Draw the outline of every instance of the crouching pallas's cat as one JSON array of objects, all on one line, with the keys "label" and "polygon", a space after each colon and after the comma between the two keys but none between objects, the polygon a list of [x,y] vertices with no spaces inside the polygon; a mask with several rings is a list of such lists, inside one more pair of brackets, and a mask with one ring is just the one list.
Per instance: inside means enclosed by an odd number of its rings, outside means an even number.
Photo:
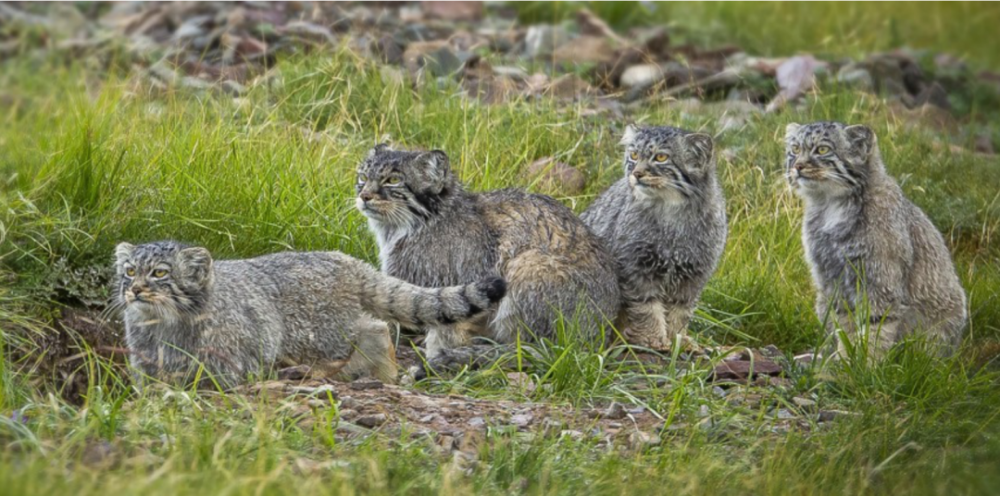
[{"label": "crouching pallas's cat", "polygon": [[600,241],[571,210],[550,197],[509,189],[479,193],[467,191],[451,170],[448,156],[443,151],[398,151],[383,145],[376,146],[358,167],[357,207],[367,218],[379,245],[383,272],[419,285],[452,285],[500,275],[508,282],[508,293],[491,315],[456,330],[431,325],[426,343],[432,367],[450,366],[466,357],[448,351],[468,344],[472,335],[484,335],[504,343],[514,343],[517,339],[556,338],[561,317],[584,338],[599,336],[603,326],[617,315],[620,301],[613,260]]},{"label": "crouching pallas's cat", "polygon": [[603,193],[581,217],[603,239],[616,258],[624,306],[618,324],[629,343],[658,349],[668,349],[677,335],[683,335],[703,290],[716,267],[726,245],[727,225],[724,196],[716,177],[712,138],[706,135],[669,127],[636,128],[628,126],[622,140],[624,147],[624,176]]},{"label": "crouching pallas's cat", "polygon": [[435,289],[420,288],[382,274],[364,262],[338,252],[283,252],[245,260],[214,261],[207,249],[166,241],[135,246],[123,242],[115,249],[119,304],[123,305],[127,343],[133,368],[142,374],[173,382],[190,381],[200,366],[219,383],[229,387],[278,363],[292,362],[347,375],[370,374],[387,382],[396,380],[394,351],[385,320],[397,321],[406,326],[441,325],[467,320],[484,311],[505,295],[505,282],[499,278],[483,278],[479,283]]},{"label": "crouching pallas's cat", "polygon": [[[951,349],[960,342],[966,321],[966,298],[943,237],[921,210],[905,198],[899,186],[888,174],[882,161],[873,130],[863,125],[850,126],[835,122],[817,122],[804,125],[790,124],[786,130],[786,174],[791,187],[805,202],[803,242],[817,291],[816,309],[821,319],[828,319],[832,331],[837,324],[852,341],[864,336],[875,356],[902,337],[919,330]],[[841,353],[845,347],[837,335]]]}]

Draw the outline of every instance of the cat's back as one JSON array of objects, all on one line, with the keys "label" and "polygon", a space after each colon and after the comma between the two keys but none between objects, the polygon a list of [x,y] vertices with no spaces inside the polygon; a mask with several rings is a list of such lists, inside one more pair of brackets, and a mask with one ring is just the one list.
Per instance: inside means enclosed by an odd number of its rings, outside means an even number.
[{"label": "cat's back", "polygon": [[357,309],[357,298],[355,282],[363,276],[359,272],[362,262],[340,252],[281,252],[248,259],[217,262],[215,283],[216,299],[221,305],[229,307],[224,312],[250,313],[252,318],[269,321],[274,320],[281,321],[283,326],[310,327],[326,324],[338,326],[347,325]]},{"label": "cat's back", "polygon": [[584,212],[581,216],[582,221],[591,228],[597,235],[607,238],[611,236],[619,225],[619,219],[628,211],[628,207],[631,202],[631,189],[626,178],[621,178],[614,183],[597,198]]},{"label": "cat's back", "polygon": [[509,251],[530,248],[537,249],[553,255],[572,255],[593,258],[600,263],[607,254],[595,235],[573,211],[558,201],[548,196],[530,193],[516,188],[509,188],[481,194],[480,199],[486,221],[498,234],[502,250]]},{"label": "cat's back", "polygon": [[307,287],[322,283],[329,283],[331,278],[343,269],[347,256],[337,252],[280,252],[246,259],[215,261],[215,280],[216,286],[244,287],[249,286],[260,288],[268,292],[283,291],[295,291],[296,288]]}]

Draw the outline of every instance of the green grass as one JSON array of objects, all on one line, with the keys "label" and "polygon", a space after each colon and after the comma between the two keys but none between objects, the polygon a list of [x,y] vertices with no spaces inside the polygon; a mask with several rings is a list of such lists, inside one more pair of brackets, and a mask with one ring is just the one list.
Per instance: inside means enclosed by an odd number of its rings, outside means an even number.
[{"label": "green grass", "polygon": [[[0,63],[0,90],[14,105],[0,116],[0,463],[0,485],[6,494],[124,494],[481,493],[640,493],[731,494],[985,493],[1000,484],[1000,391],[994,365],[979,366],[1000,339],[999,172],[996,161],[934,145],[939,136],[907,128],[876,97],[824,91],[799,110],[750,117],[744,129],[719,133],[718,110],[686,111],[668,101],[646,105],[629,116],[639,122],[674,124],[715,134],[732,231],[723,261],[704,296],[694,330],[704,341],[753,346],[774,343],[787,352],[807,351],[822,340],[799,236],[801,206],[780,177],[781,136],[787,122],[832,119],[867,123],[875,129],[890,171],[946,235],[970,299],[970,337],[962,355],[945,361],[928,357],[919,342],[901,346],[881,365],[850,361],[838,368],[794,368],[787,388],[749,390],[765,396],[763,408],[732,405],[706,381],[710,363],[642,367],[620,349],[586,348],[571,342],[536,344],[522,362],[538,387],[533,393],[512,391],[505,373],[492,369],[429,381],[418,388],[484,397],[588,407],[612,400],[648,407],[674,426],[658,444],[637,450],[623,442],[610,446],[541,432],[529,434],[494,428],[466,460],[435,451],[431,441],[402,434],[355,440],[336,435],[337,405],[316,406],[311,413],[316,422],[306,428],[281,401],[158,390],[132,393],[120,370],[88,351],[75,372],[90,378],[80,404],[60,399],[57,379],[35,371],[43,356],[29,333],[50,334],[59,306],[106,298],[107,268],[116,242],[176,238],[208,247],[218,257],[246,257],[284,249],[337,249],[373,262],[377,250],[361,215],[352,208],[354,167],[372,144],[386,135],[402,146],[436,147],[448,151],[455,170],[473,190],[530,185],[520,172],[534,159],[552,155],[589,173],[585,192],[560,199],[579,212],[620,174],[618,140],[624,124],[545,101],[486,107],[454,97],[458,87],[428,92],[384,83],[372,63],[342,54],[283,61],[279,75],[254,87],[243,101],[178,91],[153,91],[123,73],[108,78],[87,68],[28,55]],[[824,17],[839,26],[850,18],[858,23],[845,52],[890,47],[888,33],[867,39],[860,28],[885,18],[861,16],[853,3],[840,18],[825,4],[807,12],[799,5],[749,7],[729,4],[657,6],[675,13],[677,23],[705,16],[772,29],[730,36],[769,54],[836,45],[811,35]],[[812,396],[823,406],[857,413],[811,431],[773,432],[766,405],[787,406],[794,395]],[[912,35],[900,28],[903,39],[973,52],[988,11],[948,41],[940,28]],[[969,5],[925,7],[941,26],[958,25]],[[777,11],[794,18],[787,29],[763,22]],[[913,12],[921,7],[875,6],[875,10]],[[723,36],[724,31],[708,26],[704,36]]]}]

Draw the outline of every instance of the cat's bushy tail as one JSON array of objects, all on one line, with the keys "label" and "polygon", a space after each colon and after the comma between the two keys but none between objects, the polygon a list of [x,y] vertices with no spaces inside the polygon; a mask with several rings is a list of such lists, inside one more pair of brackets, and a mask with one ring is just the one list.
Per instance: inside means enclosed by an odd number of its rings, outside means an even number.
[{"label": "cat's bushy tail", "polygon": [[360,302],[363,309],[380,319],[397,322],[406,327],[417,328],[452,324],[468,320],[481,314],[505,296],[507,289],[506,281],[502,278],[496,277],[487,278],[471,284],[438,288],[427,288],[413,285],[372,269],[364,272],[362,276],[365,280],[360,281]]}]

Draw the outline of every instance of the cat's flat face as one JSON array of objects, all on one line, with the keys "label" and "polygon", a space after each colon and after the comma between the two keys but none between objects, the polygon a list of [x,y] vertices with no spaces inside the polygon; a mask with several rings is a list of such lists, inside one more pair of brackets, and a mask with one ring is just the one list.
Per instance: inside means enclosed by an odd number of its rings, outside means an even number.
[{"label": "cat's flat face", "polygon": [[416,152],[391,150],[385,144],[374,147],[358,167],[356,187],[356,207],[369,219],[385,226],[408,226],[437,213],[441,195],[446,194],[452,181],[448,157],[442,151]]},{"label": "cat's flat face", "polygon": [[791,186],[801,195],[812,197],[824,196],[833,197],[849,194],[865,185],[868,172],[867,161],[874,147],[875,135],[866,126],[850,126],[837,122],[816,122],[803,125],[791,124],[786,128],[786,176]]},{"label": "cat's flat face", "polygon": [[678,203],[699,194],[706,179],[711,172],[711,163],[712,143],[711,138],[705,135],[692,133],[672,127],[653,127],[637,129],[628,127],[621,143],[625,145],[624,164],[625,173],[636,198],[659,199],[672,203]]},{"label": "cat's flat face", "polygon": [[120,243],[115,251],[118,280],[117,297],[128,309],[164,319],[176,318],[193,311],[204,301],[207,282],[211,280],[211,257],[204,248],[190,248],[175,242],[165,241],[134,246],[127,243]]}]

